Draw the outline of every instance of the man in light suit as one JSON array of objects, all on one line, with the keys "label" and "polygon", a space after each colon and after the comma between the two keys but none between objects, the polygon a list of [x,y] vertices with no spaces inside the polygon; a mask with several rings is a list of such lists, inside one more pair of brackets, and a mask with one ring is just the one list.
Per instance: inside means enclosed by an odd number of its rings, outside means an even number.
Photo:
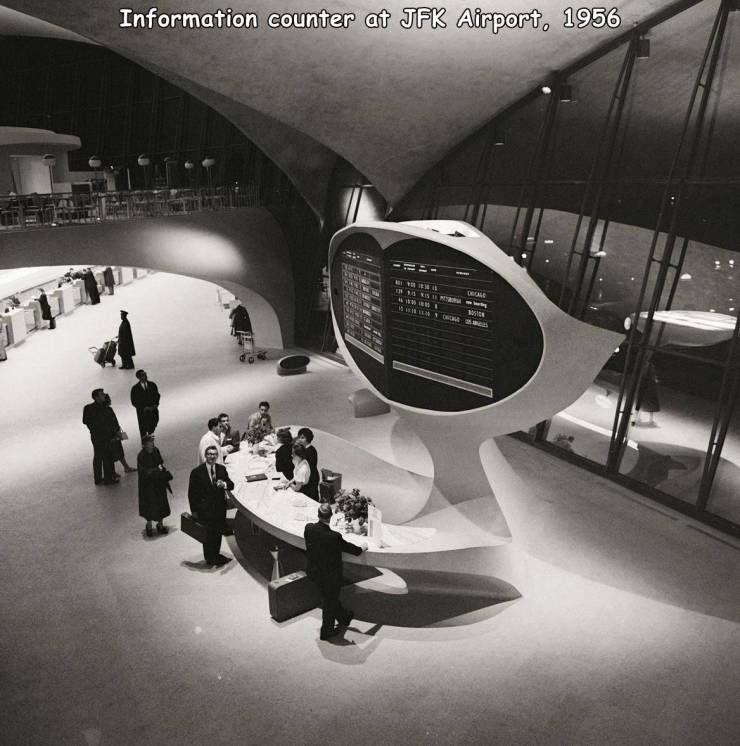
[{"label": "man in light suit", "polygon": [[304,534],[308,562],[307,575],[318,587],[322,601],[322,620],[320,640],[328,640],[339,632],[334,625],[335,619],[343,626],[348,626],[352,618],[352,612],[343,608],[340,601],[340,595],[342,580],[342,553],[346,552],[355,555],[359,555],[368,548],[366,542],[359,546],[346,542],[339,533],[331,529],[329,523],[332,513],[329,503],[320,503],[318,511],[319,522],[305,525]]},{"label": "man in light suit", "polygon": [[203,544],[204,557],[207,565],[221,567],[232,560],[220,554],[221,536],[225,527],[226,509],[226,491],[234,488],[225,467],[217,462],[218,448],[214,445],[206,448],[205,455],[206,461],[191,471],[188,492],[188,497],[193,518],[206,525],[207,531],[206,538]]},{"label": "man in light suit", "polygon": [[136,375],[139,382],[131,388],[130,397],[131,403],[136,409],[140,435],[143,441],[143,436],[153,434],[159,421],[158,405],[160,401],[160,395],[156,383],[148,380],[147,373],[143,370],[137,370]]}]

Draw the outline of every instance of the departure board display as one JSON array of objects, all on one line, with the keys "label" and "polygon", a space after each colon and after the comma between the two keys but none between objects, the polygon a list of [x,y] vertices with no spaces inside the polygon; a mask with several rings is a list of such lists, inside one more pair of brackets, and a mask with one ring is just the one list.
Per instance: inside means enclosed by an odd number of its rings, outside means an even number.
[{"label": "departure board display", "polygon": [[495,403],[518,391],[535,373],[543,354],[542,331],[532,310],[520,294],[491,268],[464,253],[437,241],[414,238],[402,239],[383,249],[372,236],[358,232],[350,234],[335,251],[330,272],[333,311],[341,334],[354,361],[371,384],[391,401],[433,411],[464,411]]},{"label": "departure board display", "polygon": [[389,329],[392,347],[393,368],[489,398],[494,397],[490,355],[493,336],[492,309],[495,291],[491,271],[484,267],[476,268],[434,263],[396,260],[391,262],[389,275],[391,292]]},{"label": "departure board display", "polygon": [[383,311],[382,274],[381,259],[368,253],[345,248],[342,252],[341,264],[343,295],[344,339],[350,343],[380,362],[384,362],[383,349],[384,338],[383,331]]}]

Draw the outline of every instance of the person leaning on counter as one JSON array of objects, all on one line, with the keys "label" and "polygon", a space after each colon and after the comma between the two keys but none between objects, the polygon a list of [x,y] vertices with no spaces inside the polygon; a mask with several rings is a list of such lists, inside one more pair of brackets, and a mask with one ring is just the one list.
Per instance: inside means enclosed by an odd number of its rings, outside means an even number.
[{"label": "person leaning on counter", "polygon": [[304,446],[305,450],[305,458],[309,465],[311,470],[310,477],[307,488],[312,495],[315,492],[317,496],[313,499],[318,499],[319,472],[318,467],[318,456],[316,448],[312,444],[315,435],[310,428],[303,427],[298,430],[295,443]]},{"label": "person leaning on counter", "polygon": [[340,631],[334,625],[335,620],[343,627],[349,626],[353,616],[352,610],[343,609],[340,599],[342,579],[342,552],[359,555],[369,547],[364,541],[361,547],[345,541],[339,533],[331,529],[329,524],[332,514],[331,506],[327,503],[320,503],[318,510],[318,522],[307,524],[304,531],[308,563],[307,568],[307,575],[318,587],[322,602],[322,623],[320,633],[320,640],[328,640]]},{"label": "person leaning on counter", "polygon": [[292,447],[294,466],[293,476],[287,484],[274,486],[274,490],[283,489],[290,489],[303,494],[318,502],[319,498],[317,484],[312,484],[311,477],[311,469],[310,465],[306,459],[306,449],[302,444],[295,442]]},{"label": "person leaning on counter", "polygon": [[292,480],[294,475],[294,468],[292,450],[292,445],[293,441],[291,432],[289,428],[282,428],[277,431],[276,436],[277,441],[280,445],[275,452],[275,467],[276,471],[281,472],[287,480]]}]

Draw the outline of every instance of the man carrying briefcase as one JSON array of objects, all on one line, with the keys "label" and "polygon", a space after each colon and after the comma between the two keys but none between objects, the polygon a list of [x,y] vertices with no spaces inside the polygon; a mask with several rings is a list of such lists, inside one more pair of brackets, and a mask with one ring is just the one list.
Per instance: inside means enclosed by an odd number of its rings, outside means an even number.
[{"label": "man carrying briefcase", "polygon": [[340,595],[342,580],[342,552],[359,555],[368,548],[366,542],[360,547],[345,541],[340,534],[330,528],[329,523],[332,513],[329,503],[320,503],[318,510],[318,523],[307,524],[304,530],[308,562],[307,575],[318,587],[322,602],[322,622],[320,640],[328,640],[340,631],[334,625],[335,619],[341,626],[348,626],[352,618],[352,612],[343,608],[340,601]]},{"label": "man carrying briefcase", "polygon": [[210,566],[222,566],[232,560],[220,554],[221,537],[225,525],[226,511],[226,490],[233,490],[234,486],[224,466],[217,463],[218,451],[216,445],[206,447],[205,462],[191,471],[188,491],[188,495],[192,516],[206,527],[206,534],[203,547],[205,561]]}]

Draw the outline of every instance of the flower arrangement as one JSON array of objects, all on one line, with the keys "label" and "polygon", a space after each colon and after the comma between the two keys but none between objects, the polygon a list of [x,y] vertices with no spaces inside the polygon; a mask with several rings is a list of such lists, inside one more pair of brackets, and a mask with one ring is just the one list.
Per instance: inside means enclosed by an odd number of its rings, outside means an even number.
[{"label": "flower arrangement", "polygon": [[245,437],[249,445],[253,446],[258,444],[269,434],[270,430],[262,425],[261,424],[251,428],[246,431]]},{"label": "flower arrangement", "polygon": [[349,526],[356,521],[355,525],[363,533],[367,533],[368,506],[373,504],[372,499],[361,494],[359,489],[354,488],[348,491],[343,489],[338,491],[335,497],[335,502],[337,506],[337,511],[343,513],[347,525]]}]

